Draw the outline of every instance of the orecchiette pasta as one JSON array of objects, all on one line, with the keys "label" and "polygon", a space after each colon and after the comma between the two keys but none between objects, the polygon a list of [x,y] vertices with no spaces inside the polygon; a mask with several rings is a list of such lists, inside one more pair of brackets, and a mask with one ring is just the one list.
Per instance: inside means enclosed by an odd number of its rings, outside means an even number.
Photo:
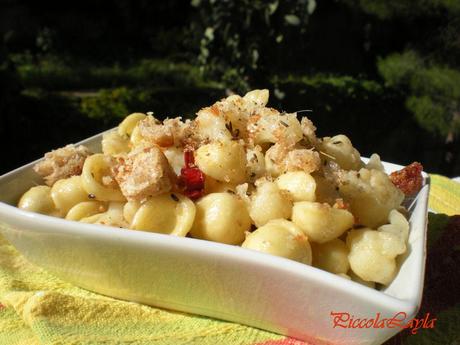
[{"label": "orecchiette pasta", "polygon": [[58,210],[64,215],[74,206],[79,203],[90,200],[90,194],[84,189],[82,184],[82,180],[80,176],[74,176],[67,179],[63,179],[56,182],[51,189],[51,197]]},{"label": "orecchiette pasta", "polygon": [[294,203],[292,214],[292,221],[303,231],[304,231],[312,242],[323,243],[330,241],[342,235],[344,232],[352,227],[354,223],[354,217],[348,210],[334,208],[327,204],[323,203],[324,204],[313,202],[303,201]]},{"label": "orecchiette pasta", "polygon": [[334,240],[320,244],[318,243],[312,243],[313,261],[313,266],[317,267],[332,273],[339,274],[346,274],[348,271],[350,266],[349,264],[348,257],[349,251],[346,245],[342,240],[338,239],[334,239]]},{"label": "orecchiette pasta", "polygon": [[118,128],[118,132],[120,136],[126,137],[130,137],[134,129],[138,123],[140,121],[146,118],[146,115],[142,113],[133,113],[129,115],[119,124]]},{"label": "orecchiette pasta", "polygon": [[312,261],[312,251],[307,237],[296,225],[289,221],[284,219],[269,220],[269,222],[248,235],[242,245],[242,247],[262,252],[287,258],[310,265]]},{"label": "orecchiette pasta", "polygon": [[280,190],[275,182],[261,181],[251,199],[249,208],[250,212],[250,216],[255,225],[258,227],[262,226],[272,219],[287,219],[291,217],[292,207],[292,202],[287,191]]},{"label": "orecchiette pasta", "polygon": [[110,202],[107,211],[100,213],[84,218],[80,219],[81,222],[88,223],[96,224],[105,225],[122,228],[128,227],[128,223],[126,221],[123,216],[123,208],[124,204],[120,202]]},{"label": "orecchiette pasta", "polygon": [[243,147],[239,142],[233,141],[217,141],[217,142],[201,146],[196,152],[196,156],[195,158],[197,166],[207,175],[219,181],[228,182],[238,184],[244,182],[246,177],[246,154]]},{"label": "orecchiette pasta", "polygon": [[[115,179],[112,176],[111,169],[113,164],[110,156],[106,156],[102,154],[94,154],[85,160],[81,177],[82,186],[86,192],[87,196],[89,194],[102,201],[126,201],[125,197],[117,186]],[[104,177],[108,177],[108,181],[104,181]]]},{"label": "orecchiette pasta", "polygon": [[25,210],[38,213],[49,215],[59,216],[60,214],[59,210],[57,209],[51,196],[51,188],[48,186],[37,186],[30,188],[27,192],[23,194],[18,203],[18,207]]},{"label": "orecchiette pasta", "polygon": [[78,221],[84,218],[87,218],[100,213],[107,211],[107,205],[105,202],[95,201],[85,201],[77,204],[70,209],[67,213],[65,219],[71,220]]},{"label": "orecchiette pasta", "polygon": [[316,183],[313,177],[309,174],[305,172],[301,171],[296,171],[294,172],[288,172],[280,176],[276,179],[276,183],[280,189],[288,191],[293,201],[315,201],[315,197]]},{"label": "orecchiette pasta", "polygon": [[129,227],[135,230],[142,230],[179,236],[185,236],[191,228],[195,217],[195,204],[188,198],[177,193],[164,194],[150,198],[141,205],[135,214]]},{"label": "orecchiette pasta", "polygon": [[211,193],[200,199],[196,204],[196,215],[194,223],[190,232],[193,237],[229,244],[238,244],[242,243],[245,237],[245,232],[250,230],[251,225],[251,221],[244,202],[235,195],[228,193]]},{"label": "orecchiette pasta", "polygon": [[[92,153],[87,147],[70,145],[46,154],[45,158],[33,168],[48,186],[31,187],[19,200],[18,207],[24,210],[65,218],[72,221],[196,238],[234,245],[286,258],[314,266],[371,287],[378,283],[389,284],[397,273],[396,257],[405,252],[410,228],[401,205],[404,195],[386,174],[378,155],[373,154],[367,164],[363,164],[359,153],[346,135],[318,138],[312,121],[305,117],[299,121],[296,113],[285,114],[267,106],[269,90],[253,90],[242,96],[232,95],[198,111],[196,119],[183,121],[181,117],[156,119],[151,113],[133,113],[126,117],[115,129],[105,132],[102,139],[102,153]],[[422,179],[419,175],[415,184],[406,177],[421,169],[418,164],[409,174],[398,174],[398,185],[419,186]]]}]

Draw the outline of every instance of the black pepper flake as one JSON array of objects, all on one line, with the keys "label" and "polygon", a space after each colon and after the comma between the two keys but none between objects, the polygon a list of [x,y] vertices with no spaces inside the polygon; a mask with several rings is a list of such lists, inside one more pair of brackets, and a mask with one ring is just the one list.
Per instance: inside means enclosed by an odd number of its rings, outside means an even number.
[{"label": "black pepper flake", "polygon": [[337,185],[335,188],[336,191],[339,191],[339,187]]},{"label": "black pepper flake", "polygon": [[289,124],[285,123],[284,121],[280,121],[283,126],[288,127],[289,127]]},{"label": "black pepper flake", "polygon": [[338,145],[343,143],[340,141],[336,141],[332,143],[335,145]]},{"label": "black pepper flake", "polygon": [[88,193],[88,198],[91,199],[95,199],[96,197],[94,194],[90,193],[89,195]]},{"label": "black pepper flake", "polygon": [[323,165],[326,166],[327,166],[328,162],[327,160],[324,160]]},{"label": "black pepper flake", "polygon": [[236,193],[232,190],[228,189],[227,192],[231,194],[235,194]]},{"label": "black pepper flake", "polygon": [[175,201],[178,202],[179,200],[179,198],[174,194],[170,194],[171,198]]},{"label": "black pepper flake", "polygon": [[256,175],[255,171],[254,173],[253,171],[250,175],[251,178],[254,178]]},{"label": "black pepper flake", "polygon": [[358,171],[357,176],[359,179],[360,177],[360,173]]}]

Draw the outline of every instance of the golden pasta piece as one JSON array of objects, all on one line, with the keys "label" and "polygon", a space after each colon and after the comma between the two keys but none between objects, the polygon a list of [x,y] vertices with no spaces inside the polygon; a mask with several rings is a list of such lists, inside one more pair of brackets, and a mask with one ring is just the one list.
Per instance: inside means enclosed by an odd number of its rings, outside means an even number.
[{"label": "golden pasta piece", "polygon": [[243,99],[248,102],[252,102],[255,106],[260,107],[265,107],[268,102],[269,98],[269,91],[266,89],[256,89],[250,91],[246,93]]},{"label": "golden pasta piece", "polygon": [[125,203],[123,210],[123,216],[128,223],[131,223],[136,213],[140,207],[141,206],[141,202],[134,200],[132,200]]},{"label": "golden pasta piece", "polygon": [[108,208],[106,212],[100,213],[81,219],[80,221],[85,223],[89,223],[109,226],[121,228],[128,228],[128,224],[124,218],[123,213],[124,203],[120,202],[110,202]]},{"label": "golden pasta piece", "polygon": [[346,274],[350,267],[349,263],[348,258],[349,251],[346,245],[342,240],[338,239],[334,239],[334,240],[320,244],[318,243],[312,243],[313,259],[313,266],[317,267],[332,273],[339,274]]},{"label": "golden pasta piece", "polygon": [[72,207],[68,212],[65,219],[70,220],[78,221],[84,218],[86,218],[94,215],[100,213],[107,211],[107,205],[105,202],[97,201],[84,201],[86,202],[81,202]]},{"label": "golden pasta piece", "polygon": [[347,236],[346,242],[350,252],[348,257],[351,269],[357,276],[366,281],[376,282],[387,285],[393,280],[397,273],[397,268],[396,257],[406,251],[406,246],[399,236],[388,232],[382,232],[366,228],[351,231]]},{"label": "golden pasta piece", "polygon": [[256,192],[251,198],[249,209],[250,216],[256,226],[260,227],[264,225],[269,221],[273,219],[287,219],[291,217],[292,207],[292,202],[288,194],[288,192],[280,190],[275,182],[269,182],[263,181],[258,184]]},{"label": "golden pasta piece", "polygon": [[57,209],[51,196],[51,188],[48,186],[36,186],[31,188],[26,192],[24,193],[19,201],[18,206],[21,209],[32,212],[55,216],[59,216],[60,214],[59,210]]},{"label": "golden pasta piece", "polygon": [[197,166],[207,175],[219,181],[227,182],[235,184],[244,183],[246,176],[246,154],[244,148],[239,142],[233,141],[220,141],[201,146],[195,153],[195,161]]},{"label": "golden pasta piece", "polygon": [[196,208],[194,203],[188,198],[177,193],[167,193],[156,196],[150,198],[139,207],[132,220],[130,226],[131,229],[174,235],[175,236],[185,236],[191,228],[195,218]]},{"label": "golden pasta piece", "polygon": [[227,193],[212,193],[201,198],[196,204],[196,215],[194,223],[190,233],[193,237],[213,241],[229,244],[238,244],[242,243],[245,237],[245,232],[250,230],[251,222],[245,203],[240,198],[233,194]]},{"label": "golden pasta piece", "polygon": [[295,172],[288,172],[283,174],[278,177],[275,181],[278,187],[282,190],[286,190],[294,202],[301,201],[315,201],[315,197],[316,183],[314,178],[309,174],[300,170]]},{"label": "golden pasta piece", "polygon": [[[93,195],[97,200],[104,201],[125,201],[126,199],[118,187],[118,185],[114,179],[112,179],[112,171],[113,163],[110,157],[102,154],[95,154],[87,158],[83,167],[81,178],[83,187],[87,194]],[[111,183],[108,184],[104,183],[104,177],[108,176]]]},{"label": "golden pasta piece", "polygon": [[310,265],[312,261],[312,251],[307,237],[296,225],[289,221],[284,219],[270,220],[267,224],[248,234],[242,245],[243,248],[251,249],[257,251],[282,257],[297,261],[305,264]]},{"label": "golden pasta piece", "polygon": [[138,123],[140,121],[146,118],[147,115],[146,115],[142,113],[133,113],[129,115],[118,125],[118,131],[119,135],[127,137],[130,137],[134,129]]},{"label": "golden pasta piece", "polygon": [[89,193],[83,188],[82,184],[82,180],[80,176],[73,176],[66,179],[62,179],[56,182],[51,189],[51,197],[58,210],[64,215],[74,206],[81,202],[88,201],[89,199]]},{"label": "golden pasta piece", "polygon": [[324,243],[330,241],[340,236],[347,230],[351,228],[354,222],[354,217],[349,211],[342,209],[338,209],[331,207],[329,204],[303,201],[294,203],[292,214],[292,220],[299,228],[305,232],[311,242]]},{"label": "golden pasta piece", "polygon": [[335,158],[335,162],[343,169],[348,170],[357,170],[361,168],[362,164],[360,157],[360,153],[353,147],[351,142],[347,136],[343,135],[337,135],[333,137],[324,137],[321,146],[321,150]]}]

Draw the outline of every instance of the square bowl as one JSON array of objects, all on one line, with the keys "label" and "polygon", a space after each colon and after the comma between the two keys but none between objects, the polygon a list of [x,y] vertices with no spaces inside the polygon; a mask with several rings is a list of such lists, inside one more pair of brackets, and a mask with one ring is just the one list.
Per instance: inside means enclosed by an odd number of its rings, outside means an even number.
[{"label": "square bowl", "polygon": [[[88,290],[112,297],[175,310],[208,316],[248,325],[319,344],[380,344],[401,330],[394,322],[385,323],[383,327],[376,327],[376,322],[368,328],[357,327],[357,320],[396,320],[401,324],[412,319],[417,313],[422,298],[426,252],[426,237],[429,178],[424,174],[424,186],[408,206],[410,215],[410,230],[407,253],[399,258],[400,270],[393,282],[382,290],[375,290],[319,269],[286,259],[252,251],[239,247],[190,238],[183,238],[148,232],[124,230],[118,228],[75,222],[20,210],[14,206],[21,195],[32,186],[43,182],[32,170],[35,161],[0,177],[0,233],[30,261],[62,279]],[[102,133],[81,142],[95,152],[99,152]],[[399,165],[383,163],[387,173],[401,169]]]}]

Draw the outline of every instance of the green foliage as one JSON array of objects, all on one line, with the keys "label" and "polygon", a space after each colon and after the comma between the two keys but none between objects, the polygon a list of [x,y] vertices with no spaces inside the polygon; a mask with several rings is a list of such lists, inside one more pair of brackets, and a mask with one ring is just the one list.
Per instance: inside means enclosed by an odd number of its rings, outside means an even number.
[{"label": "green foliage", "polygon": [[282,53],[287,54],[283,42],[302,42],[298,40],[306,33],[306,25],[310,16],[316,8],[316,0],[290,0],[284,1],[238,0],[232,1],[196,0],[191,3],[198,9],[201,21],[196,23],[191,29],[201,32],[200,43],[200,51],[198,60],[207,74],[214,78],[223,78],[230,88],[242,92],[247,91],[250,86],[264,79],[269,65],[273,69],[274,63],[273,59],[278,54]]},{"label": "green foliage", "polygon": [[342,0],[356,7],[362,8],[364,12],[374,15],[381,19],[389,19],[395,17],[412,17],[432,13],[436,11],[448,10],[454,12],[460,12],[460,2],[456,0],[421,0],[416,1],[412,0]]},{"label": "green foliage", "polygon": [[143,59],[127,65],[116,64],[101,66],[65,58],[54,55],[47,55],[36,59],[30,54],[14,54],[12,58],[16,65],[20,78],[25,86],[31,88],[39,87],[50,90],[93,89],[97,88],[127,86],[135,87],[144,86],[154,86],[171,87],[175,86],[186,87],[194,86],[199,87],[222,87],[218,83],[207,81],[203,78],[199,68],[188,63],[182,62],[176,63],[159,59]]},{"label": "green foliage", "polygon": [[137,92],[133,90],[130,90],[125,87],[122,87],[111,90],[101,90],[96,97],[92,97],[84,98],[81,103],[81,109],[84,114],[91,118],[100,119],[105,119],[122,118],[133,112],[141,111],[142,104],[144,104],[146,100],[146,94],[143,92]]},{"label": "green foliage", "polygon": [[425,63],[415,51],[406,51],[405,53],[399,54],[393,54],[384,59],[379,59],[378,64],[379,71],[388,86],[398,88],[407,95],[406,102],[406,106],[414,115],[418,123],[427,130],[445,137],[450,133],[456,134],[460,133],[460,122],[458,113],[460,110],[460,71],[447,67],[430,63]]},{"label": "green foliage", "polygon": [[205,104],[209,104],[218,99],[223,97],[223,90],[216,88],[203,88],[192,87],[172,88],[162,87],[145,89],[121,87],[112,89],[102,89],[96,95],[85,97],[81,99],[80,108],[81,113],[93,119],[99,119],[104,121],[104,123],[114,125],[122,118],[133,112],[154,112],[156,117],[162,119],[168,117],[172,117],[181,116],[185,118],[189,118]]}]

